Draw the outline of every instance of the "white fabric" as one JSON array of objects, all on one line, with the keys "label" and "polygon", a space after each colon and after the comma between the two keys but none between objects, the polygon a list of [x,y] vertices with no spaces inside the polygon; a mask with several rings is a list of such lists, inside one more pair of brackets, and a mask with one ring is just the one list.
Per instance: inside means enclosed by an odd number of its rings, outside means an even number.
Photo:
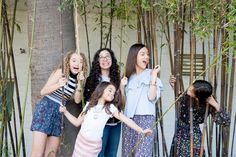
[{"label": "white fabric", "polygon": [[[85,118],[81,126],[80,132],[86,137],[92,139],[97,140],[101,139],[103,134],[103,130],[105,126],[105,125],[109,118],[114,117],[112,116],[115,111],[117,111],[117,109],[112,103],[110,106],[109,110],[110,110],[112,114],[108,114],[105,110],[104,105],[98,104],[97,105],[89,110],[85,116]],[[85,110],[88,105],[88,103],[87,103],[84,109],[82,110]]]}]

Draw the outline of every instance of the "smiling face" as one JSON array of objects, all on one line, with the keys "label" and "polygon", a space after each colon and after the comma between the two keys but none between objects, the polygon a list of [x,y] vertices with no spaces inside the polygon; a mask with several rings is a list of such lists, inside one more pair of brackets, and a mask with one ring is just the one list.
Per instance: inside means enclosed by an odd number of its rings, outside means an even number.
[{"label": "smiling face", "polygon": [[83,63],[83,58],[79,55],[77,53],[73,53],[71,56],[69,63],[70,67],[70,71],[74,74],[78,74],[82,69]]},{"label": "smiling face", "polygon": [[116,90],[115,86],[111,85],[108,85],[105,89],[103,93],[102,98],[103,98],[105,102],[109,102],[113,101]]},{"label": "smiling face", "polygon": [[137,55],[136,71],[136,72],[141,71],[143,71],[147,66],[149,62],[149,53],[146,47],[144,47],[140,49]]},{"label": "smiling face", "polygon": [[110,53],[106,50],[104,50],[100,52],[99,57],[99,64],[101,69],[104,70],[109,70],[112,64],[112,59]]}]

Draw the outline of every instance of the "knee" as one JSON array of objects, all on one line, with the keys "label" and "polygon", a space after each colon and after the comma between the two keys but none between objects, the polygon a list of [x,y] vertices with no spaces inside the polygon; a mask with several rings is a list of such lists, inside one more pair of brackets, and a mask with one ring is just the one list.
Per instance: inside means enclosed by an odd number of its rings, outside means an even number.
[{"label": "knee", "polygon": [[45,151],[45,156],[48,157],[56,157],[57,151],[57,149],[56,148],[53,148],[49,149],[46,153]]},{"label": "knee", "polygon": [[31,157],[43,157],[43,152],[39,152],[33,151],[32,150]]}]

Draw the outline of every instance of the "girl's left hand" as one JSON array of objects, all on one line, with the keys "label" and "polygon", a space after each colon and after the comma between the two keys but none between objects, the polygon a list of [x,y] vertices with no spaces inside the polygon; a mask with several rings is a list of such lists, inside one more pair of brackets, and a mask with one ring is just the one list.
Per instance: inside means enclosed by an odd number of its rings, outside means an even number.
[{"label": "girl's left hand", "polygon": [[152,76],[157,76],[157,75],[160,71],[161,68],[160,65],[156,65],[152,71]]},{"label": "girl's left hand", "polygon": [[152,134],[152,130],[149,128],[144,130],[141,132],[145,135],[151,136],[150,135]]},{"label": "girl's left hand", "polygon": [[79,74],[77,76],[77,81],[80,82],[78,81],[83,81],[85,79],[84,74],[84,72],[83,71],[79,72]]}]

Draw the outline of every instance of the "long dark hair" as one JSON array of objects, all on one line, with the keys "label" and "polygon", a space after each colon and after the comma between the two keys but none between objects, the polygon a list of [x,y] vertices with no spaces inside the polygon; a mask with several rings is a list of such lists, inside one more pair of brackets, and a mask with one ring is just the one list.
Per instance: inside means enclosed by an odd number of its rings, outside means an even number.
[{"label": "long dark hair", "polygon": [[137,44],[134,44],[130,47],[127,58],[126,65],[126,77],[129,78],[130,76],[136,72],[137,57],[138,53],[140,50],[141,49],[144,47],[145,47],[145,45],[140,43],[135,43]]},{"label": "long dark hair", "polygon": [[[102,97],[103,94],[105,89],[110,85],[112,85],[116,88],[115,84],[114,84],[110,82],[102,82],[98,84],[91,96],[91,98],[89,103],[86,109],[83,114],[86,114],[90,108],[91,108],[97,105],[98,104],[98,100]],[[108,114],[111,114],[111,111],[109,110],[110,104],[115,104],[117,99],[116,100],[117,94],[116,95],[115,93],[114,98],[111,102],[105,102],[104,106],[105,110]]]},{"label": "long dark hair", "polygon": [[194,93],[200,104],[206,104],[206,99],[212,95],[213,88],[211,84],[208,82],[204,80],[197,80],[192,84],[194,88]]},{"label": "long dark hair", "polygon": [[92,65],[89,76],[88,77],[86,80],[84,92],[84,97],[86,102],[87,101],[90,99],[91,95],[97,86],[100,82],[101,69],[99,61],[99,57],[100,53],[101,52],[105,50],[109,52],[112,60],[112,65],[111,65],[109,74],[110,80],[115,85],[116,89],[118,89],[120,84],[120,72],[118,64],[113,51],[111,49],[107,48],[101,48],[103,49],[99,49],[95,54],[93,60]]}]

